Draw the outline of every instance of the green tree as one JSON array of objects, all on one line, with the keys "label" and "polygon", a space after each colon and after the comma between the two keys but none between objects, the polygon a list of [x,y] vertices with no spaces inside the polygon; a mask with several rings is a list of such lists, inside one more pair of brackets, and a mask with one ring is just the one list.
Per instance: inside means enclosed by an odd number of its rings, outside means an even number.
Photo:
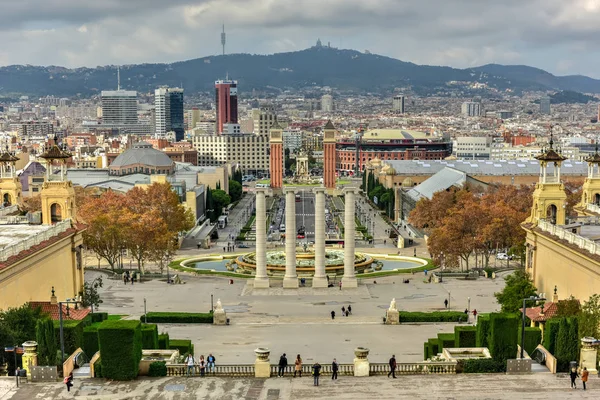
[{"label": "green tree", "polygon": [[216,187],[217,190],[220,190],[221,188],[220,180],[219,182],[218,180]]},{"label": "green tree", "polygon": [[56,357],[58,348],[55,335],[54,324],[52,320],[48,318],[43,319],[39,319],[36,324],[36,340],[38,344],[38,364],[44,366],[52,366],[56,365]]},{"label": "green tree", "polygon": [[583,305],[579,319],[579,337],[591,337],[598,338],[600,331],[600,294],[594,294]]},{"label": "green tree", "polygon": [[567,317],[576,316],[580,314],[581,310],[581,306],[579,301],[572,296],[567,299],[559,300],[557,306],[557,310],[556,317]]},{"label": "green tree", "polygon": [[103,301],[100,297],[98,289],[99,288],[103,287],[102,277],[98,277],[91,282],[85,281],[82,294],[82,303],[81,301],[83,307],[91,307],[93,313],[94,307],[98,308]]},{"label": "green tree", "polygon": [[212,193],[213,192],[210,187],[211,186],[207,186],[206,191],[206,212],[207,216],[211,221],[215,221],[217,217],[214,217],[215,213],[214,200],[213,202]]},{"label": "green tree", "polygon": [[221,215],[223,207],[225,207],[231,203],[231,197],[224,191],[220,189],[213,190],[211,195],[214,206],[214,211],[213,213],[214,219],[210,219],[213,221],[217,219]]},{"label": "green tree", "polygon": [[522,307],[523,299],[537,295],[537,289],[530,279],[528,274],[522,270],[517,270],[513,273],[505,278],[506,284],[503,290],[494,294],[501,307],[502,312],[513,313],[517,313]]},{"label": "green tree", "polygon": [[235,180],[230,180],[229,183],[229,193],[232,202],[235,202],[241,199],[243,191],[242,186],[242,185]]},{"label": "green tree", "polygon": [[241,169],[240,168],[236,168],[233,173],[232,179],[239,183],[241,186],[243,178]]},{"label": "green tree", "polygon": [[367,189],[367,175],[366,171],[363,171],[362,176],[362,180],[361,189],[364,191],[368,190]]}]

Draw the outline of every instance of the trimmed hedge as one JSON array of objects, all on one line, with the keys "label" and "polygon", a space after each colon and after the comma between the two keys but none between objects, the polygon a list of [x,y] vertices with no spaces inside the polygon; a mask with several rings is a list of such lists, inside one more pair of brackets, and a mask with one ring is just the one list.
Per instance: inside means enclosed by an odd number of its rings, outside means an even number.
[{"label": "trimmed hedge", "polygon": [[499,362],[493,359],[468,359],[466,360],[460,360],[458,363],[462,365],[462,371],[465,373],[495,373],[506,372],[506,363]]},{"label": "trimmed hedge", "polygon": [[429,357],[435,357],[440,352],[439,345],[439,340],[436,338],[431,338],[428,340],[429,350]]},{"label": "trimmed hedge", "polygon": [[95,353],[99,350],[98,329],[100,324],[96,323],[84,328],[83,333],[83,349],[86,355],[91,359]]},{"label": "trimmed hedge", "polygon": [[454,345],[455,348],[463,348],[476,347],[476,342],[477,326],[455,326],[454,329],[455,344]]},{"label": "trimmed hedge", "polygon": [[[542,337],[542,333],[540,328],[534,327],[525,327],[525,340],[524,347],[526,352],[530,355],[541,342]],[[522,334],[520,326],[518,329],[518,343],[520,347],[522,340]]]},{"label": "trimmed hedge", "polygon": [[442,352],[444,348],[453,348],[455,344],[455,337],[453,333],[439,333],[438,336],[439,346],[439,350],[440,354]]},{"label": "trimmed hedge", "polygon": [[175,349],[179,350],[180,355],[183,355],[189,353],[194,354],[194,348],[191,342],[191,340],[186,340],[172,339],[170,340],[169,341],[169,349]]},{"label": "trimmed hedge", "polygon": [[517,335],[519,324],[519,319],[515,314],[499,313],[491,313],[490,318],[489,349],[493,359],[506,365],[506,360],[515,358],[517,354]]},{"label": "trimmed hedge", "polygon": [[102,323],[98,329],[99,345],[102,357],[102,371],[103,377],[114,380],[131,380],[137,378],[142,352],[142,343],[141,324],[139,321],[127,320],[107,320]]},{"label": "trimmed hedge", "polygon": [[91,317],[91,321],[92,323],[103,322],[103,321],[108,319],[108,313],[104,312],[97,312],[95,313],[90,313],[89,316]]},{"label": "trimmed hedge", "polygon": [[551,354],[555,355],[556,347],[556,342],[559,330],[560,318],[552,318],[546,322],[544,332],[543,345]]},{"label": "trimmed hedge", "polygon": [[428,342],[424,342],[424,360],[430,359],[429,358],[429,344]]},{"label": "trimmed hedge", "polygon": [[149,371],[148,376],[153,377],[162,377],[167,376],[167,371],[166,362],[162,361],[155,361],[157,362],[152,362],[149,366]]},{"label": "trimmed hedge", "polygon": [[158,349],[169,349],[169,337],[168,333],[158,334]]},{"label": "trimmed hedge", "polygon": [[[78,349],[83,346],[83,337],[84,323],[80,320],[63,320],[63,332],[65,356],[65,359]],[[57,345],[57,349],[60,350],[60,322],[57,320],[53,320],[54,326],[55,337]]]},{"label": "trimmed hedge", "polygon": [[477,319],[477,324],[476,329],[477,327],[476,338],[476,347],[489,347],[488,339],[490,327],[490,317],[488,313],[483,315],[479,315]]},{"label": "trimmed hedge", "polygon": [[141,328],[142,340],[142,349],[159,349],[158,342],[158,328],[156,324],[142,324]]},{"label": "trimmed hedge", "polygon": [[[171,312],[150,312],[146,314],[147,322],[154,323],[204,323],[213,324],[213,317],[212,313],[187,313],[179,312],[175,313]],[[139,320],[144,321],[144,316],[141,316]]]},{"label": "trimmed hedge", "polygon": [[554,354],[557,359],[557,372],[569,372],[569,362],[578,360],[579,345],[578,328],[578,319],[574,317],[575,318],[560,318],[559,328],[555,346],[556,348],[556,353]]},{"label": "trimmed hedge", "polygon": [[467,316],[462,312],[449,311],[435,312],[412,312],[400,311],[399,314],[400,319],[400,323],[407,322],[457,322],[466,321]]},{"label": "trimmed hedge", "polygon": [[103,377],[102,372],[102,368],[101,359],[98,359],[94,364],[94,377],[97,378],[101,378]]}]

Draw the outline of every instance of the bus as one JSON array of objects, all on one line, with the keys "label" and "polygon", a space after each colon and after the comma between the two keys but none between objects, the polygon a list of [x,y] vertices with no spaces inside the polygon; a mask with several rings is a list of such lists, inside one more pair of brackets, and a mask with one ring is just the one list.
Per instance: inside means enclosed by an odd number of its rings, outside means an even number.
[{"label": "bus", "polygon": [[218,226],[221,230],[222,229],[226,227],[228,222],[228,217],[225,215],[223,215],[218,218]]}]

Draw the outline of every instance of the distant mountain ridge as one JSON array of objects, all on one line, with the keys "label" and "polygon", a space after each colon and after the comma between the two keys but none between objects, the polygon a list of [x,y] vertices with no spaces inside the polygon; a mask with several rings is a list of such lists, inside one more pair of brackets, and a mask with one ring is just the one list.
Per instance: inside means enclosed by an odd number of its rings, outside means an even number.
[{"label": "distant mountain ridge", "polygon": [[[329,86],[343,90],[351,90],[363,92],[392,92],[394,88],[410,86],[413,91],[424,94],[444,90],[449,82],[484,83],[490,88],[501,90],[510,89],[515,91],[532,90],[566,90],[590,93],[600,93],[600,81],[586,76],[556,76],[540,69],[520,65],[508,66],[490,64],[475,68],[461,69],[442,66],[419,65],[384,56],[326,47],[314,47],[300,51],[262,55],[238,54],[211,56],[167,64],[146,64],[126,65],[121,67],[121,82],[123,88],[143,92],[150,92],[160,85],[183,86],[187,94],[214,90],[214,81],[228,76],[238,80],[241,94],[255,90],[293,89],[310,86]],[[70,96],[80,95],[85,97],[116,87],[116,66],[72,69],[56,66],[49,67],[14,65],[0,68],[0,95],[11,94]]]}]

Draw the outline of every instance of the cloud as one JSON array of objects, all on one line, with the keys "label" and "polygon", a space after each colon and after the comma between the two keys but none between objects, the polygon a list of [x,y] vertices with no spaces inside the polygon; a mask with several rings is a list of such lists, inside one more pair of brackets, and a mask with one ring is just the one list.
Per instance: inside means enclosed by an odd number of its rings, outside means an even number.
[{"label": "cloud", "polygon": [[220,26],[225,23],[227,35],[227,52],[268,53],[299,50],[314,44],[318,37],[334,46],[364,50],[416,63],[468,67],[492,62],[526,64],[565,74],[582,73],[598,76],[593,66],[600,61],[600,57],[594,51],[599,33],[600,0],[505,0],[501,1],[445,0],[181,0],[52,0],[1,0],[3,4],[0,14],[0,32],[4,37],[0,60],[2,64],[64,65],[69,67],[152,62],[171,62],[221,53]]}]

